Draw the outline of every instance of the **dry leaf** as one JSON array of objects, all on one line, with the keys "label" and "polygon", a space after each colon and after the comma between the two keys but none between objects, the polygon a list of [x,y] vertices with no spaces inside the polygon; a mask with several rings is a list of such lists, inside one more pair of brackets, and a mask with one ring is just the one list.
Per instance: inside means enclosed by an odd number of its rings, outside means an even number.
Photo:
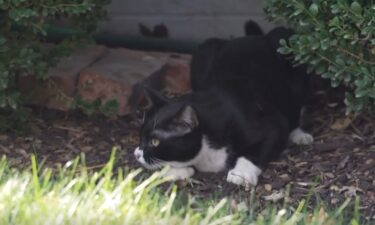
[{"label": "dry leaf", "polygon": [[347,128],[352,122],[352,118],[350,117],[343,117],[345,118],[340,118],[336,119],[334,123],[331,125],[331,129],[334,130],[343,130]]},{"label": "dry leaf", "polygon": [[10,136],[4,135],[0,135],[0,141],[6,141],[9,137]]},{"label": "dry leaf", "polygon": [[298,183],[298,185],[306,187],[307,186],[312,186],[315,184],[311,182],[296,182],[297,185]]},{"label": "dry leaf", "polygon": [[326,211],[322,208],[324,207],[322,207],[319,212],[318,217],[318,223],[316,224],[332,225],[338,224],[337,223],[337,221],[332,218],[329,217],[328,213],[326,213]]},{"label": "dry leaf", "polygon": [[283,190],[279,190],[281,191],[276,191],[269,195],[265,196],[262,197],[267,201],[271,201],[276,202],[284,198],[285,195]]},{"label": "dry leaf", "polygon": [[337,167],[337,169],[341,169],[345,168],[350,158],[350,157],[348,154],[339,164]]},{"label": "dry leaf", "polygon": [[[234,211],[244,212],[248,212],[249,209],[246,203],[246,202],[243,201],[237,204],[235,201],[233,202],[232,200],[231,208],[234,209],[236,210]],[[232,203],[236,203],[234,204]]]},{"label": "dry leaf", "polygon": [[285,173],[281,175],[280,174],[280,178],[285,179],[290,179],[289,175]]},{"label": "dry leaf", "polygon": [[18,148],[14,150],[16,151],[15,152],[21,155],[26,158],[29,158],[29,155],[25,149],[22,149]]},{"label": "dry leaf", "polygon": [[85,147],[81,147],[81,151],[84,152],[88,152],[92,150],[94,148],[91,146],[83,146]]},{"label": "dry leaf", "polygon": [[300,162],[296,164],[296,167],[300,167],[307,164],[307,162]]},{"label": "dry leaf", "polygon": [[230,203],[231,212],[232,211],[236,211],[238,206],[238,205],[235,199],[232,199]]},{"label": "dry leaf", "polygon": [[337,204],[339,201],[340,200],[336,198],[332,198],[331,200],[331,204]]},{"label": "dry leaf", "polygon": [[338,186],[334,185],[332,185],[331,187],[330,185],[330,190],[335,191],[339,192],[338,191],[340,190]]},{"label": "dry leaf", "polygon": [[0,151],[1,149],[4,153],[9,154],[12,152],[9,150],[10,149],[0,144]]},{"label": "dry leaf", "polygon": [[318,218],[319,216],[319,221],[322,222],[324,222],[328,216],[328,215],[322,206],[319,211]]},{"label": "dry leaf", "polygon": [[264,187],[266,191],[271,191],[272,189],[272,185],[270,184],[265,184]]},{"label": "dry leaf", "polygon": [[335,177],[333,173],[327,172],[329,173],[325,173],[325,176],[332,179]]},{"label": "dry leaf", "polygon": [[363,193],[363,190],[357,187],[351,186],[343,186],[340,190],[340,192],[344,192],[344,196],[347,198],[353,197],[357,196],[358,191],[359,192]]},{"label": "dry leaf", "polygon": [[365,164],[368,165],[372,164],[374,160],[375,159],[369,159],[367,160],[366,160]]}]

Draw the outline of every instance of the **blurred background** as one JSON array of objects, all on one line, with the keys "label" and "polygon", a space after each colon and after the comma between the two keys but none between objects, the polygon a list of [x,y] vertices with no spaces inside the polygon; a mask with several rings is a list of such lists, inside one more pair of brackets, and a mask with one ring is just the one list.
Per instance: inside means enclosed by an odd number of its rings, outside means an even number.
[{"label": "blurred background", "polygon": [[258,23],[265,32],[276,26],[266,20],[263,10],[265,1],[259,0],[207,0],[203,1],[199,0],[161,0],[157,1],[153,0],[113,0],[107,8],[110,20],[100,25],[99,32],[107,34],[126,37],[133,36],[148,36],[152,35],[160,37],[186,41],[201,41],[207,38],[212,37],[229,38],[243,35],[244,31],[244,23],[250,19]]}]

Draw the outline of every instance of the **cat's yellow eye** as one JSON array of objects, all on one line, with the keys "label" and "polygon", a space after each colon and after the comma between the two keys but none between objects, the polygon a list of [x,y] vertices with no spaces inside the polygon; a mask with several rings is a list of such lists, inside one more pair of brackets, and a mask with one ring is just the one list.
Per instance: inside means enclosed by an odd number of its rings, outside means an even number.
[{"label": "cat's yellow eye", "polygon": [[154,137],[151,141],[151,144],[155,147],[156,147],[160,144],[160,140],[155,138]]}]

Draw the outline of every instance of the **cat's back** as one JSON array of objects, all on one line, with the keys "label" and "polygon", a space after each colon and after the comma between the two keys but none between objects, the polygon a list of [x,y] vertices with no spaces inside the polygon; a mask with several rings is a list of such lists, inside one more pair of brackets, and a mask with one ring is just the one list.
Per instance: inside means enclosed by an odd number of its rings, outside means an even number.
[{"label": "cat's back", "polygon": [[250,36],[242,37],[234,39],[226,43],[222,48],[219,54],[216,66],[217,68],[234,70],[237,68],[242,68],[247,66],[251,66],[249,63],[255,64],[259,66],[265,65],[271,63],[276,59],[271,47],[266,37],[262,35],[252,35]]},{"label": "cat's back", "polygon": [[191,65],[190,63],[191,69],[191,80],[192,90],[202,90],[206,88],[214,81],[212,76],[210,76],[212,70],[220,53],[221,50],[226,43],[228,43],[228,40],[221,39],[217,38],[210,38],[205,41],[201,44],[198,47],[192,56]]}]

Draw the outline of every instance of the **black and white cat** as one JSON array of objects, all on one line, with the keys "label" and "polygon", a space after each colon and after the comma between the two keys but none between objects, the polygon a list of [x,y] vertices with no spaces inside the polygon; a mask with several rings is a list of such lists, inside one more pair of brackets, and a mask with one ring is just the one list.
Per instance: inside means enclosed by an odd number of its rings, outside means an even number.
[{"label": "black and white cat", "polygon": [[307,76],[302,68],[294,68],[286,58],[278,54],[271,35],[266,35],[252,35],[227,41],[218,39],[211,39],[201,45],[193,56],[192,63],[192,80],[193,92],[175,99],[169,100],[154,90],[146,88],[145,93],[150,104],[140,135],[140,143],[134,153],[137,160],[145,167],[149,169],[157,169],[167,165],[171,167],[167,175],[171,175],[176,179],[185,179],[191,177],[196,171],[209,172],[218,172],[229,168],[226,181],[239,185],[257,185],[258,177],[269,161],[276,159],[286,147],[288,139],[297,144],[309,144],[313,142],[312,136],[302,131],[299,127],[300,112],[307,89]]}]

